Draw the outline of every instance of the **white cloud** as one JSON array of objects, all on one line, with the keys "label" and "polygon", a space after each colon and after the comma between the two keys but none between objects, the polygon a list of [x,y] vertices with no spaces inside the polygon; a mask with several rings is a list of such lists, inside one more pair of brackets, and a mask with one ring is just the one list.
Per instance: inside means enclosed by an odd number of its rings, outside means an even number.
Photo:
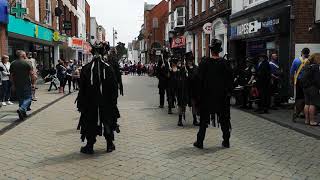
[{"label": "white cloud", "polygon": [[144,2],[156,4],[162,0],[87,0],[91,7],[91,16],[96,17],[99,24],[105,26],[107,35],[107,40],[112,44],[112,29],[113,27],[117,30],[118,34],[118,42],[120,41],[127,44],[129,42],[139,35],[139,31],[143,22],[143,16]]}]

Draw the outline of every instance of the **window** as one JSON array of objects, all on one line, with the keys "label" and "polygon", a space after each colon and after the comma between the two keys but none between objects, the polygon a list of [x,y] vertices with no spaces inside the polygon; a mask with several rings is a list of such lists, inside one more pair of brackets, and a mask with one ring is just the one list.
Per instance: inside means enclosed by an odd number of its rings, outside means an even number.
[{"label": "window", "polygon": [[188,7],[189,13],[189,19],[193,18],[192,17],[192,1],[194,0],[189,0],[189,9]]},{"label": "window", "polygon": [[177,27],[181,27],[185,26],[185,8],[183,7],[178,7],[175,12],[175,26]]},{"label": "window", "polygon": [[202,57],[205,57],[206,55],[206,35],[203,31],[202,33]]},{"label": "window", "polygon": [[198,34],[195,34],[194,37],[194,41],[195,53],[194,51],[195,57],[195,64],[198,65],[198,55],[199,51],[198,42]]},{"label": "window", "polygon": [[194,6],[195,16],[199,15],[198,14],[198,3],[199,5],[198,0],[194,0],[194,4],[195,2]]},{"label": "window", "polygon": [[244,0],[244,5],[245,7],[249,7],[249,8],[262,3],[267,1],[269,0]]},{"label": "window", "polygon": [[168,1],[169,9],[169,13],[172,12],[172,4],[171,0]]},{"label": "window", "polygon": [[26,0],[16,0],[16,3],[20,3],[21,4],[23,8],[27,8]]},{"label": "window", "polygon": [[213,7],[215,3],[215,0],[210,0],[210,7]]},{"label": "window", "polygon": [[205,12],[206,10],[206,0],[202,0],[202,11],[200,12]]},{"label": "window", "polygon": [[52,25],[52,20],[51,5],[51,0],[45,0],[45,23],[49,25]]},{"label": "window", "polygon": [[39,4],[40,0],[36,0],[34,1],[35,3],[35,20],[39,22],[40,18],[40,5]]}]

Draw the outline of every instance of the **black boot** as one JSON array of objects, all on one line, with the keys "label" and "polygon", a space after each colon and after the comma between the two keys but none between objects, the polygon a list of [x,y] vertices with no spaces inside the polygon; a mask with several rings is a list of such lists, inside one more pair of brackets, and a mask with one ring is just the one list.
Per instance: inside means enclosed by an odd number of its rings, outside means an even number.
[{"label": "black boot", "polygon": [[182,115],[179,115],[178,126],[182,127],[183,126],[182,119]]},{"label": "black boot", "polygon": [[201,141],[201,143],[197,141],[193,144],[194,146],[195,147],[201,149],[203,149],[203,143]]},{"label": "black boot", "polygon": [[91,145],[87,144],[86,146],[82,147],[81,148],[80,152],[84,154],[94,154],[93,145]]},{"label": "black boot", "polygon": [[230,148],[230,143],[229,139],[227,140],[223,140],[222,145],[224,148]]},{"label": "black boot", "polygon": [[193,115],[193,125],[195,126],[199,126],[199,122],[197,120],[197,116],[195,115]]},{"label": "black boot", "polygon": [[170,107],[169,106],[168,113],[169,114],[174,114],[172,112],[172,108]]},{"label": "black boot", "polygon": [[107,151],[105,152],[110,153],[115,150],[115,146],[112,141],[107,141]]}]

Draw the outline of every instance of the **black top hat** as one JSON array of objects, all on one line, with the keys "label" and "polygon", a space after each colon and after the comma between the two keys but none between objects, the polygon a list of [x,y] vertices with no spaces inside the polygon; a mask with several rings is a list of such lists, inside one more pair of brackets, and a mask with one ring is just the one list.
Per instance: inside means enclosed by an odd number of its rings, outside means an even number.
[{"label": "black top hat", "polygon": [[217,39],[212,39],[211,44],[210,42],[209,48],[211,51],[219,53],[223,51],[222,46],[222,41]]}]

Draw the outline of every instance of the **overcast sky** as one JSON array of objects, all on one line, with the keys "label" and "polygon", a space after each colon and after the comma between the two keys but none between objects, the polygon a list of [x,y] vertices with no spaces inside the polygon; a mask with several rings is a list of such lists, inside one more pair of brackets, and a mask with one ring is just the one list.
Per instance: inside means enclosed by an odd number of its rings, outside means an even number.
[{"label": "overcast sky", "polygon": [[96,17],[99,25],[103,25],[106,29],[107,37],[107,42],[108,40],[112,46],[112,29],[113,27],[117,30],[118,34],[118,38],[117,42],[121,41],[126,44],[132,40],[139,35],[139,31],[143,22],[143,18],[144,2],[156,4],[162,0],[88,0],[91,7],[91,16]]}]

